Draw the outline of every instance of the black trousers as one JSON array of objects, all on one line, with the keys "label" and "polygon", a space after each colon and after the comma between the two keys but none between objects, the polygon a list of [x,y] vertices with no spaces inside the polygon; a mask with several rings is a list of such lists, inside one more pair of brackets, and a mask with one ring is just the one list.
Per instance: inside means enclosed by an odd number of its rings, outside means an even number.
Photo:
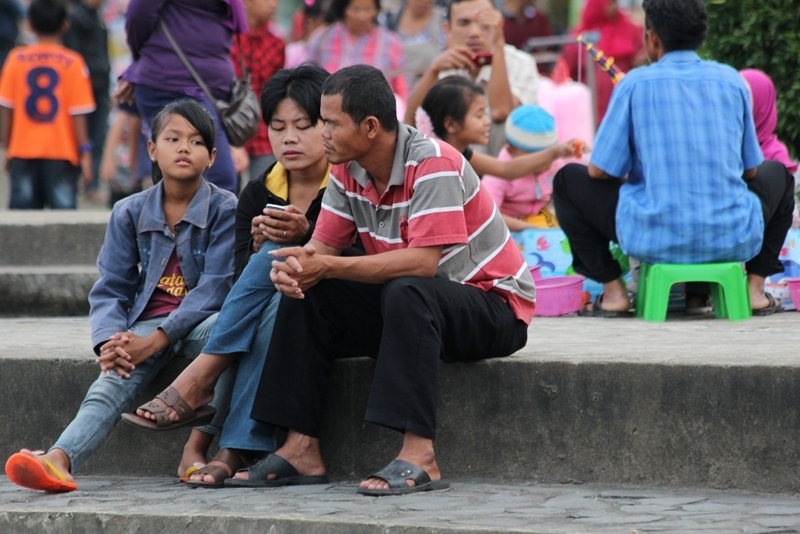
[{"label": "black trousers", "polygon": [[404,432],[409,431],[430,439],[435,439],[439,362],[468,362],[509,355],[524,346],[527,340],[527,325],[515,317],[510,307],[499,298],[474,287],[436,278],[402,277],[383,284],[369,284],[339,280],[324,280],[308,290],[302,300],[283,297],[278,310],[273,334],[251,415],[253,419],[314,437],[320,436],[321,414],[326,384],[336,358],[370,356],[377,360],[366,413],[367,421]]},{"label": "black trousers", "polygon": [[[602,283],[611,282],[621,276],[621,270],[617,262],[613,259],[608,246],[610,241],[617,242],[616,225],[616,212],[620,188],[623,182],[615,179],[605,180],[594,179],[589,176],[587,167],[579,164],[568,164],[555,175],[553,186],[553,199],[559,223],[569,240],[573,256],[573,266],[576,272]],[[763,244],[760,253],[746,263],[747,272],[765,277],[784,270],[779,258],[779,253],[792,222],[794,183],[793,178],[784,165],[778,162],[767,160],[759,166],[755,177],[747,182],[748,188],[760,198],[765,225]]]}]

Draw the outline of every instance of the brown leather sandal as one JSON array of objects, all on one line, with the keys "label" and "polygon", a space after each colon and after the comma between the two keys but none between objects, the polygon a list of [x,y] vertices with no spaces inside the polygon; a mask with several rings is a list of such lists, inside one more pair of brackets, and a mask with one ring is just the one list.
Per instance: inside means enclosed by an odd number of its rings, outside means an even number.
[{"label": "brown leather sandal", "polygon": [[218,452],[210,462],[219,462],[225,465],[213,465],[209,464],[197,470],[193,474],[211,475],[215,481],[211,483],[195,480],[188,480],[185,486],[196,488],[200,487],[207,488],[222,488],[226,479],[232,478],[237,471],[251,466],[254,462],[254,458],[251,451],[245,451],[234,449],[222,448]]},{"label": "brown leather sandal", "polygon": [[[133,413],[122,414],[122,419],[132,425],[153,430],[170,430],[188,425],[195,426],[205,424],[211,421],[215,413],[215,409],[209,406],[202,406],[194,410],[182,399],[178,391],[171,386],[155,397],[164,403],[164,405],[151,401],[137,408],[145,410],[156,416],[156,420],[141,417]],[[178,415],[178,421],[171,420],[165,407],[171,407]]]}]

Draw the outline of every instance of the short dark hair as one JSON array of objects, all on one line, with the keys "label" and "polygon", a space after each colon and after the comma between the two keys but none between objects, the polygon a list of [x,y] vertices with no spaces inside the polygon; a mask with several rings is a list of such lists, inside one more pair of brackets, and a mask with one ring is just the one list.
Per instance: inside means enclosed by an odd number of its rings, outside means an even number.
[{"label": "short dark hair", "polygon": [[[447,2],[446,11],[446,20],[451,23],[451,11],[452,5],[457,4],[463,2],[470,1],[472,0],[450,0]],[[490,1],[494,7],[494,2]]]},{"label": "short dark hair", "polygon": [[375,116],[385,131],[394,132],[398,130],[398,123],[395,97],[389,84],[382,72],[376,68],[366,65],[360,64],[344,68],[331,75],[324,83],[322,89],[322,95],[342,95],[342,110],[351,117],[354,123],[358,125],[369,116]]},{"label": "short dark hair", "polygon": [[66,5],[64,1],[60,0],[33,0],[28,8],[27,15],[28,20],[33,31],[38,34],[50,36],[58,34],[66,21],[68,16]]},{"label": "short dark hair", "polygon": [[[197,130],[210,154],[215,146],[216,129],[214,121],[210,112],[196,101],[188,98],[183,98],[166,105],[156,116],[151,125],[151,140],[154,144],[170,116],[177,115],[182,117]],[[158,183],[163,176],[157,161],[153,161],[152,172],[153,183]]]},{"label": "short dark hair", "polygon": [[463,123],[470,106],[477,95],[485,94],[483,88],[464,76],[452,75],[438,81],[430,88],[421,105],[430,118],[434,132],[440,139],[444,139],[447,133],[445,122],[447,118],[451,118],[459,124]]},{"label": "short dark hair", "polygon": [[268,125],[278,106],[286,98],[293,100],[299,108],[306,112],[312,124],[316,124],[320,119],[320,104],[323,82],[329,77],[329,73],[324,69],[314,64],[304,64],[292,69],[282,69],[272,76],[263,87],[261,96],[262,118],[264,123]]},{"label": "short dark hair", "polygon": [[[332,0],[327,12],[325,20],[326,23],[331,23],[344,20],[345,12],[353,0]],[[378,14],[381,10],[380,0],[373,0]]]},{"label": "short dark hair", "polygon": [[707,13],[703,0],[644,0],[642,6],[646,16],[645,21],[646,28],[655,32],[658,36],[666,52],[682,50],[695,50],[699,48],[705,39],[707,28]]}]

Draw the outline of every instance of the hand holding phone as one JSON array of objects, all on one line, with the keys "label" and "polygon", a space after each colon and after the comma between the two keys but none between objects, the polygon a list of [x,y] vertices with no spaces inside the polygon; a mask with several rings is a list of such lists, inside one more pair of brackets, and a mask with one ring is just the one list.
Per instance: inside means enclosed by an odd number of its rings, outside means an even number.
[{"label": "hand holding phone", "polygon": [[268,203],[267,203],[265,207],[267,209],[272,209],[281,211],[285,211],[285,206],[276,204]]}]

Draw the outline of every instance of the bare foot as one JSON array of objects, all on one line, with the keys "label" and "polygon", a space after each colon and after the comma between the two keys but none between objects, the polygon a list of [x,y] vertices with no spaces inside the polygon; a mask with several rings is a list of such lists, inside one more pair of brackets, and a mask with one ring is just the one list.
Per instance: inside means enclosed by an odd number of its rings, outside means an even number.
[{"label": "bare foot", "polygon": [[[320,476],[326,474],[326,469],[321,454],[319,446],[319,440],[290,430],[284,445],[274,453],[288,462],[297,470],[300,475],[309,476]],[[234,478],[240,480],[249,480],[249,471],[244,471],[235,473]],[[277,477],[274,473],[270,473],[267,478],[272,481]]]},{"label": "bare foot", "polygon": [[[403,447],[398,455],[396,459],[406,461],[422,468],[428,475],[432,481],[441,480],[441,474],[435,459],[435,455],[432,440],[424,438],[410,432],[406,432]],[[361,482],[360,487],[366,489],[389,489],[389,483],[380,478],[372,477]],[[405,480],[409,487],[415,486],[414,480]]]}]

